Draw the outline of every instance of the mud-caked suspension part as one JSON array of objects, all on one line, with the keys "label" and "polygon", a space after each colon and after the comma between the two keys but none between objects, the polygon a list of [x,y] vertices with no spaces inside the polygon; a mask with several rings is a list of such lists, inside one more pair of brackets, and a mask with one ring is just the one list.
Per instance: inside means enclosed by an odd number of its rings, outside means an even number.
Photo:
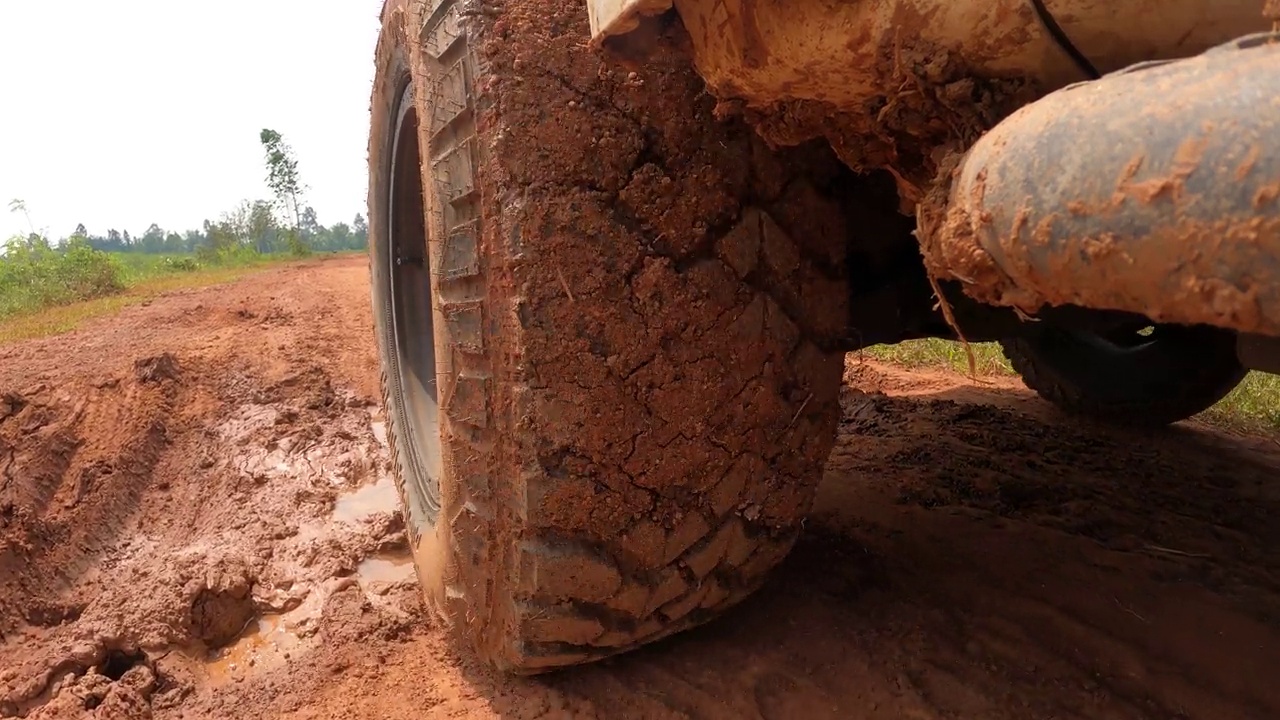
[{"label": "mud-caked suspension part", "polygon": [[1035,314],[1048,305],[1137,312],[1157,323],[1200,324],[1273,337],[1280,333],[1280,143],[1280,44],[1269,34],[1247,37],[1189,59],[1141,65],[1059,91],[1021,109],[981,138],[920,208],[921,238],[927,267],[938,277],[959,282],[969,297]]}]

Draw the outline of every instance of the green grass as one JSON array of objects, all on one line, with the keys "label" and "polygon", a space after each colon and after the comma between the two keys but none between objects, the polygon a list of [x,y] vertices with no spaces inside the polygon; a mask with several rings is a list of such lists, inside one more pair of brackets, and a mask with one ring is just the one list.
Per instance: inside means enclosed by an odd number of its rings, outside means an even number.
[{"label": "green grass", "polygon": [[[1247,432],[1280,430],[1280,376],[1251,371],[1240,385],[1225,398],[1203,414],[1200,418],[1219,426]],[[969,365],[963,346],[957,342],[934,339],[925,339],[890,345],[874,346],[863,351],[870,357],[902,367],[944,369],[965,375],[969,374]],[[973,354],[977,373],[981,376],[1015,376],[1014,372],[996,343],[974,343],[970,345]]]},{"label": "green grass", "polygon": [[167,291],[234,280],[257,267],[294,258],[286,254],[264,255],[242,248],[230,248],[218,253],[205,252],[198,255],[154,255],[138,253],[107,253],[92,249],[85,242],[73,240],[64,247],[52,247],[41,238],[11,240],[0,260],[0,343],[65,332],[92,318],[113,313],[126,306],[143,302]]},{"label": "green grass", "polygon": [[[967,357],[962,343],[935,339],[926,339],[905,342],[894,345],[881,345],[868,348],[864,352],[873,358],[907,368],[949,369],[967,375],[970,371]],[[1012,368],[996,343],[971,343],[970,347],[973,353],[976,371],[979,376],[1014,375]]]},{"label": "green grass", "polygon": [[0,258],[0,319],[48,307],[110,295],[121,291],[126,287],[120,265],[110,256],[94,249],[82,241],[69,243],[65,248],[53,248],[41,237],[27,240],[16,239],[6,244],[4,253]]},{"label": "green grass", "polygon": [[156,277],[185,272],[192,272],[208,267],[208,263],[202,264],[194,255],[176,254],[110,253],[109,255],[119,264],[126,286],[133,286]]},{"label": "green grass", "polygon": [[70,332],[89,320],[117,313],[124,308],[151,300],[167,292],[188,288],[209,286],[233,281],[265,268],[267,263],[231,267],[215,267],[180,273],[158,273],[138,280],[130,287],[119,293],[66,304],[62,304],[0,318],[0,344]]}]

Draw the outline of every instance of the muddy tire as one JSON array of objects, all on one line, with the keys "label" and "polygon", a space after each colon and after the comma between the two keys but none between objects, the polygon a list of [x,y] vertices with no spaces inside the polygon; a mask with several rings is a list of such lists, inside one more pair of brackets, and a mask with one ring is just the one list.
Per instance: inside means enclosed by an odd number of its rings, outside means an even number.
[{"label": "muddy tire", "polygon": [[1041,328],[1020,337],[1002,341],[1003,352],[1029,388],[1066,412],[1107,422],[1136,426],[1156,427],[1184,420],[1211,407],[1239,384],[1246,372],[1237,359],[1235,334],[1209,327],[1158,326],[1149,337],[1124,330],[1107,339],[1091,333],[1052,327]]},{"label": "muddy tire", "polygon": [[430,604],[481,658],[508,671],[535,672],[602,658],[704,622],[748,595],[791,547],[834,439],[848,293],[844,255],[850,229],[842,214],[859,182],[822,147],[782,155],[769,151],[743,124],[713,118],[714,103],[687,62],[679,26],[665,29],[652,58],[637,73],[613,69],[587,50],[588,25],[582,0],[513,0],[497,5],[391,0],[384,9],[373,104],[370,162],[371,272],[393,459],[418,571]]}]

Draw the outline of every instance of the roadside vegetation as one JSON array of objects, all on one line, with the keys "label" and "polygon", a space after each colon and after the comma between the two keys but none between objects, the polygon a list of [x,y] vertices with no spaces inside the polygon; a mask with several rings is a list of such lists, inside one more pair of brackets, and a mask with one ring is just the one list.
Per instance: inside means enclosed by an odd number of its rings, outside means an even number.
[{"label": "roadside vegetation", "polygon": [[311,256],[316,253],[336,253],[363,250],[367,240],[367,223],[360,214],[352,222],[321,226],[314,208],[300,204],[304,192],[293,151],[278,132],[263,129],[259,139],[263,147],[268,184],[275,196],[272,200],[247,200],[213,220],[205,220],[200,228],[179,232],[163,229],[153,223],[138,237],[114,228],[97,235],[80,223],[70,236],[54,240],[35,229],[25,202],[11,200],[9,210],[26,216],[31,232],[0,242],[0,342],[65,331],[84,320],[147,299],[168,290],[227,281],[268,263]]},{"label": "roadside vegetation", "polygon": [[[1280,431],[1280,376],[1252,371],[1234,391],[1212,408],[1202,414],[1201,418],[1219,426],[1242,431]],[[943,369],[968,376],[970,372],[968,356],[963,345],[957,342],[933,339],[906,342],[890,346],[876,346],[863,351],[871,358],[903,367]],[[978,376],[1015,376],[1014,372],[997,343],[974,343],[970,345]]]}]

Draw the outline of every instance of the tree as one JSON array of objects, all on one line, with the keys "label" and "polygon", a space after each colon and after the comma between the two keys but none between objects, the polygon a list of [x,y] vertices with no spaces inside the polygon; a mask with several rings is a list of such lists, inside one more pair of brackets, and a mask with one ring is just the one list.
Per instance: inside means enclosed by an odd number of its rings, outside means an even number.
[{"label": "tree", "polygon": [[78,223],[73,233],[73,237],[77,237],[88,238],[89,234],[86,227],[83,223]]},{"label": "tree", "polygon": [[247,233],[258,253],[269,253],[275,244],[277,223],[270,202],[258,200],[254,202],[249,211]]},{"label": "tree", "polygon": [[158,253],[163,252],[164,246],[164,232],[156,223],[152,223],[142,237],[138,238],[137,243],[142,253]]},{"label": "tree", "polygon": [[314,208],[308,205],[303,210],[301,214],[301,219],[300,228],[303,238],[312,242],[323,233],[324,227],[319,223],[317,214]]},{"label": "tree", "polygon": [[182,238],[183,248],[184,252],[195,252],[206,245],[209,242],[207,237],[201,230],[188,230]]},{"label": "tree", "polygon": [[236,226],[236,221],[231,214],[224,214],[223,218],[216,222],[204,220],[204,235],[207,239],[205,246],[200,249],[201,256],[209,260],[217,260],[234,252],[236,248],[240,246],[242,239]]},{"label": "tree", "polygon": [[284,207],[286,214],[292,218],[290,241],[291,250],[297,255],[306,252],[300,236],[300,219],[299,196],[303,190],[298,169],[298,163],[292,149],[284,140],[281,134],[272,129],[263,129],[260,134],[260,140],[265,150],[268,174],[267,182],[278,200]]},{"label": "tree", "polygon": [[330,229],[331,245],[331,249],[337,250],[342,249],[350,249],[353,244],[353,240],[350,227],[344,223],[338,222]]},{"label": "tree", "polygon": [[366,220],[363,214],[358,213],[353,220],[352,229],[353,234],[357,240],[359,246],[363,246],[367,244],[368,236],[368,228]]}]

